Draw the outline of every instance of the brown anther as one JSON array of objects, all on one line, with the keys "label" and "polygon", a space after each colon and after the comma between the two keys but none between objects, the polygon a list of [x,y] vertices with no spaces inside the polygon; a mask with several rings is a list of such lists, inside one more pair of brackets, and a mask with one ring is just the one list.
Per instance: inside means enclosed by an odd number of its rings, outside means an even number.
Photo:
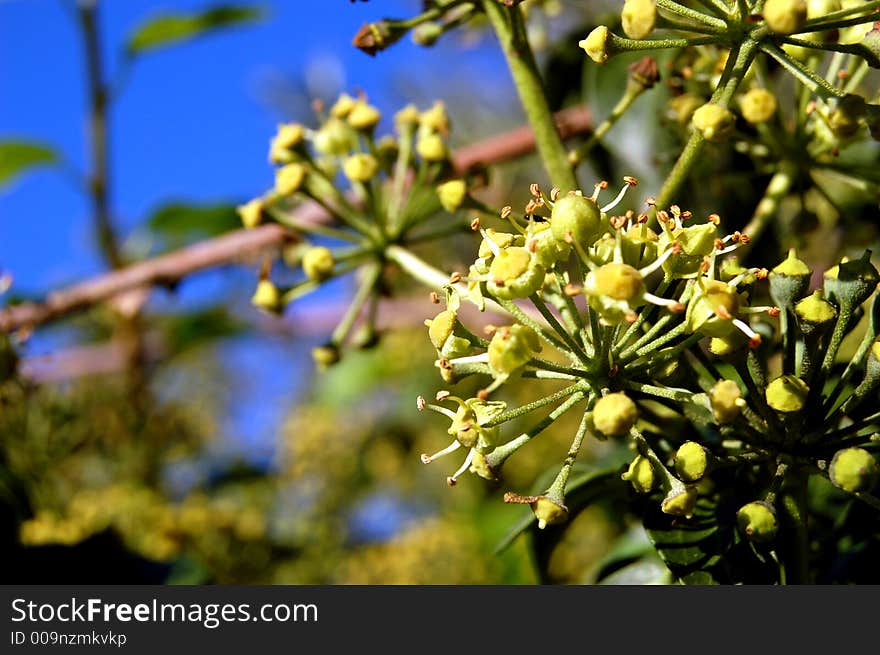
[{"label": "brown anther", "polygon": [[669,213],[667,211],[663,210],[659,210],[657,213],[657,220],[663,223],[667,223],[670,219]]},{"label": "brown anther", "polygon": [[530,504],[536,502],[540,499],[540,496],[525,496],[511,492],[505,492],[503,499],[504,503],[523,504]]},{"label": "brown anther", "polygon": [[742,237],[742,233],[738,231],[735,231],[731,236],[732,241],[736,243],[740,242],[740,241]]},{"label": "brown anther", "polygon": [[440,358],[438,361],[439,367],[444,370],[452,370],[452,366],[448,359],[444,358]]},{"label": "brown anther", "polygon": [[849,72],[845,70],[841,70],[837,72],[837,77],[842,80],[847,80],[850,76]]},{"label": "brown anther", "polygon": [[693,71],[691,67],[690,66],[686,66],[681,69],[681,76],[685,79],[690,79],[693,75]]},{"label": "brown anther", "polygon": [[765,268],[764,268],[757,270],[755,273],[756,278],[760,280],[766,279],[768,277],[769,271]]},{"label": "brown anther", "polygon": [[451,487],[455,486],[457,483],[456,479],[450,476],[448,477],[447,478],[447,485]]},{"label": "brown anther", "polygon": [[568,296],[573,297],[579,295],[582,291],[582,286],[571,283],[567,283],[563,289],[564,294]]},{"label": "brown anther", "polygon": [[536,239],[531,239],[526,244],[528,249],[531,253],[535,253],[537,250],[538,243]]},{"label": "brown anther", "polygon": [[477,392],[476,396],[478,400],[483,401],[487,400],[489,396],[489,394],[488,390],[484,388],[485,389],[481,389]]},{"label": "brown anther", "polygon": [[625,216],[614,216],[609,219],[612,226],[616,229],[620,229],[624,227],[627,220]]},{"label": "brown anther", "polygon": [[496,286],[500,287],[504,287],[505,285],[505,280],[501,278],[495,278],[493,281]]},{"label": "brown anther", "polygon": [[529,188],[530,194],[537,198],[541,197],[542,193],[540,186],[536,183],[532,183]]},{"label": "brown anther", "polygon": [[707,257],[701,262],[700,266],[700,270],[702,273],[706,273],[710,270],[711,264]]},{"label": "brown anther", "polygon": [[426,401],[424,397],[420,395],[418,396],[417,397],[417,407],[418,411],[422,411],[425,409],[426,405]]},{"label": "brown anther", "polygon": [[647,197],[644,202],[646,206],[650,207],[655,206],[656,202],[656,198],[652,196],[651,197]]},{"label": "brown anther", "polygon": [[564,236],[565,243],[572,244],[574,241],[573,235],[572,231],[568,231]]},{"label": "brown anther", "polygon": [[624,176],[623,181],[628,185],[631,187],[634,187],[638,185],[638,179],[632,176]]},{"label": "brown anther", "polygon": [[679,206],[674,204],[669,207],[670,211],[675,218],[679,218],[681,215],[681,210]]},{"label": "brown anther", "polygon": [[526,214],[532,214],[536,211],[539,206],[534,200],[529,200],[525,207],[524,212]]},{"label": "brown anther", "polygon": [[674,313],[679,313],[685,310],[685,308],[686,308],[684,304],[680,302],[676,302],[676,303],[670,306],[669,310]]},{"label": "brown anther", "polygon": [[682,246],[680,242],[676,241],[674,241],[671,246],[673,254],[677,255],[681,253],[682,249]]},{"label": "brown anther", "polygon": [[706,220],[710,223],[714,224],[715,226],[719,225],[721,221],[720,217],[717,213],[713,213],[708,216]]},{"label": "brown anther", "polygon": [[461,281],[462,277],[462,275],[458,272],[454,272],[450,275],[449,282],[452,284],[456,284]]},{"label": "brown anther", "polygon": [[744,245],[745,245],[749,244],[751,239],[749,235],[742,233],[744,234],[740,234],[740,243]]},{"label": "brown anther", "polygon": [[506,206],[501,209],[500,216],[503,219],[507,219],[512,213],[512,207],[510,206]]},{"label": "brown anther", "polygon": [[770,317],[777,317],[781,314],[781,309],[778,307],[772,307],[767,310]]},{"label": "brown anther", "polygon": [[594,186],[600,190],[604,190],[608,188],[608,183],[606,180],[602,180],[598,182],[594,185]]},{"label": "brown anther", "polygon": [[640,213],[637,217],[636,222],[640,224],[644,224],[648,222],[648,217],[647,213]]},{"label": "brown anther", "polygon": [[561,191],[558,187],[554,187],[552,188],[551,188],[549,196],[551,201],[555,202],[558,198],[561,192]]},{"label": "brown anther", "polygon": [[760,335],[756,334],[755,336],[749,339],[748,345],[750,349],[754,349],[758,348],[761,344],[762,340]]},{"label": "brown anther", "polygon": [[627,312],[624,317],[624,319],[627,323],[631,324],[635,323],[638,318],[638,315],[634,312]]},{"label": "brown anther", "polygon": [[733,317],[725,306],[721,305],[717,305],[715,309],[715,315],[724,320],[731,320]]},{"label": "brown anther", "polygon": [[634,217],[635,213],[633,210],[627,210],[624,215],[627,220],[631,219]]},{"label": "brown anther", "polygon": [[717,237],[714,241],[714,246],[715,250],[722,250],[725,246],[725,244],[723,240]]},{"label": "brown anther", "polygon": [[430,456],[425,453],[420,454],[420,459],[423,464],[427,464],[431,463],[432,460]]},{"label": "brown anther", "polygon": [[497,326],[490,324],[488,324],[483,327],[483,332],[485,335],[490,337],[494,335],[497,330]]},{"label": "brown anther", "polygon": [[429,296],[432,303],[433,304],[439,304],[440,302],[439,296],[436,292],[432,291]]},{"label": "brown anther", "polygon": [[449,397],[452,394],[447,390],[441,390],[437,392],[435,396],[435,400],[440,401],[442,401]]},{"label": "brown anther", "polygon": [[477,217],[472,220],[470,224],[470,228],[474,231],[478,231],[481,227],[481,223],[479,217]]},{"label": "brown anther", "polygon": [[618,374],[619,370],[619,368],[617,364],[615,362],[609,370],[608,375],[609,379],[614,377]]}]

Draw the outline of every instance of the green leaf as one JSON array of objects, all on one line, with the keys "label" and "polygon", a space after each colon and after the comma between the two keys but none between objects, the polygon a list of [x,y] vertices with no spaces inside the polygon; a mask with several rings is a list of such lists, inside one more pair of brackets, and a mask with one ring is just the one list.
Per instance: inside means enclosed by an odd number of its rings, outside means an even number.
[{"label": "green leaf", "polygon": [[214,340],[238,334],[247,329],[247,324],[243,321],[236,319],[223,306],[217,306],[179,315],[174,315],[163,328],[165,335],[165,340],[172,354],[176,355]]},{"label": "green leaf", "polygon": [[161,206],[149,219],[147,225],[156,234],[166,240],[168,246],[177,246],[196,239],[215,236],[241,227],[241,221],[237,213],[235,203],[223,203],[198,205],[179,202],[174,202]]},{"label": "green leaf", "polygon": [[735,531],[732,522],[736,511],[719,504],[717,495],[699,497],[694,515],[690,520],[664,514],[657,503],[650,503],[644,521],[647,533],[662,559],[677,578],[687,584],[722,584],[730,582],[724,567],[724,557],[734,543]]},{"label": "green leaf", "polygon": [[0,141],[0,187],[4,186],[11,182],[14,178],[30,169],[41,166],[52,165],[60,161],[57,153],[51,148],[45,145],[33,142],[23,141]]},{"label": "green leaf", "polygon": [[264,14],[263,9],[257,6],[219,5],[201,12],[179,12],[158,14],[139,25],[129,37],[126,44],[126,51],[129,56],[136,56],[153,50],[178,44],[222,29],[256,21],[262,18]]}]

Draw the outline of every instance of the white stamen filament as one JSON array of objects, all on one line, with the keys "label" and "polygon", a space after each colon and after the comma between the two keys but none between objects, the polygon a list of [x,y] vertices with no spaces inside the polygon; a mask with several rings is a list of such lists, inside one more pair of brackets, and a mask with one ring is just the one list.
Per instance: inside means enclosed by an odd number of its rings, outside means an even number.
[{"label": "white stamen filament", "polygon": [[483,237],[487,242],[487,244],[495,257],[499,256],[501,251],[497,243],[495,243],[493,239],[491,239],[489,235],[484,228],[480,228],[480,232]]},{"label": "white stamen filament", "polygon": [[677,307],[681,305],[680,301],[673,299],[668,299],[660,297],[647,292],[643,294],[644,300],[655,305],[666,307]]},{"label": "white stamen filament", "polygon": [[655,271],[659,269],[674,252],[674,248],[670,247],[665,250],[655,261],[639,270],[642,277],[646,277]]},{"label": "white stamen filament", "polygon": [[428,464],[437,459],[453,452],[460,448],[461,444],[455,439],[450,445],[434,454],[429,456],[425,454],[421,454],[421,460],[424,464]]},{"label": "white stamen filament", "polygon": [[444,415],[453,420],[456,418],[456,413],[452,411],[447,408],[433,404],[429,404],[425,406],[427,408]]},{"label": "white stamen filament", "polygon": [[624,197],[631,184],[625,183],[614,200],[599,209],[603,212],[606,212],[614,208]]},{"label": "white stamen filament", "polygon": [[475,455],[475,450],[471,448],[461,467],[451,476],[447,478],[447,481],[450,486],[454,485],[462,474],[467,471]]},{"label": "white stamen filament", "polygon": [[488,363],[488,353],[483,353],[481,354],[461,357],[448,360],[449,363],[453,365],[457,364],[480,363]]},{"label": "white stamen filament", "polygon": [[760,338],[758,334],[746,323],[740,319],[736,318],[732,320],[733,325],[734,325],[750,339]]}]

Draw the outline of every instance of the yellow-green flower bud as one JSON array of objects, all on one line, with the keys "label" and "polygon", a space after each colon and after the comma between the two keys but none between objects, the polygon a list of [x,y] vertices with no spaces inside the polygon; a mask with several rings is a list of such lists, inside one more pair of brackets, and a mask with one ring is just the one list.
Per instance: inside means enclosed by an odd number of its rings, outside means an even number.
[{"label": "yellow-green flower bud", "polygon": [[626,35],[633,39],[642,39],[648,36],[653,30],[655,26],[657,10],[654,0],[625,0],[621,16],[623,30]]},{"label": "yellow-green flower bud", "polygon": [[409,104],[395,114],[395,123],[399,129],[406,127],[412,128],[418,125],[420,120],[420,115],[418,109],[413,104]]},{"label": "yellow-green flower bud", "polygon": [[764,6],[762,14],[768,28],[778,34],[792,34],[798,32],[803,25],[807,18],[807,5],[805,0],[767,0]]},{"label": "yellow-green flower bud", "polygon": [[448,152],[446,144],[442,137],[438,134],[434,133],[421,134],[418,138],[416,145],[416,150],[419,156],[426,161],[431,162],[438,162],[446,160],[448,156]]},{"label": "yellow-green flower bud", "polygon": [[502,250],[493,259],[489,269],[487,287],[490,293],[499,298],[504,299],[525,298],[539,290],[543,284],[545,277],[545,269],[533,257],[531,252],[526,247],[512,246]]},{"label": "yellow-green flower bud", "polygon": [[667,108],[667,114],[681,126],[685,126],[690,123],[695,111],[705,103],[705,98],[691,93],[686,93],[669,100]]},{"label": "yellow-green flower bud", "polygon": [[867,106],[864,98],[855,94],[847,94],[837,102],[835,109],[830,113],[828,122],[831,129],[835,136],[842,138],[849,138],[855,135],[859,130],[861,123],[867,112]]},{"label": "yellow-green flower bud", "polygon": [[862,257],[855,261],[842,260],[840,264],[826,271],[824,275],[824,286],[827,296],[844,311],[853,311],[873,294],[880,280],[880,275],[870,262],[871,250],[866,250]]},{"label": "yellow-green flower bud", "polygon": [[479,452],[474,452],[469,471],[490,482],[494,482],[498,481],[498,473],[496,469],[489,465],[484,455]]},{"label": "yellow-green flower bud", "polygon": [[457,211],[462,205],[467,195],[467,186],[465,180],[457,179],[438,185],[436,190],[441,204],[446,211],[451,213]]},{"label": "yellow-green flower bud", "polygon": [[661,509],[664,513],[676,516],[682,516],[686,518],[692,518],[698,498],[698,491],[693,487],[686,487],[683,489],[673,489],[664,499],[661,504]]},{"label": "yellow-green flower bud", "polygon": [[282,197],[291,195],[295,193],[301,188],[306,176],[306,169],[304,165],[297,163],[292,163],[283,166],[276,171],[275,182],[275,192]]},{"label": "yellow-green flower bud", "polygon": [[333,344],[327,344],[313,348],[311,351],[312,358],[319,369],[323,370],[337,363],[340,359],[340,355],[338,347]]},{"label": "yellow-green flower bud", "polygon": [[476,448],[478,452],[487,452],[495,443],[499,432],[498,427],[483,427],[486,423],[506,409],[506,403],[497,401],[481,401],[475,398],[471,398],[461,403],[448,431],[461,445],[467,448]]},{"label": "yellow-green flower bud", "polygon": [[716,336],[723,337],[735,330],[729,317],[736,317],[739,311],[741,300],[736,290],[725,283],[715,280],[708,280],[696,286],[697,292],[691,300],[688,307],[686,320],[689,332],[701,332],[707,336]]},{"label": "yellow-green flower bud", "polygon": [[421,113],[419,118],[419,122],[422,128],[427,131],[443,134],[448,133],[450,126],[448,115],[445,108],[445,104],[441,101],[436,101],[431,108]]},{"label": "yellow-green flower bud", "polygon": [[375,157],[368,153],[357,153],[348,157],[343,163],[343,171],[348,178],[352,181],[359,182],[366,182],[375,176],[379,168],[379,164]]},{"label": "yellow-green flower bud", "polygon": [[571,246],[563,241],[559,241],[554,236],[550,224],[546,222],[532,222],[529,227],[529,235],[527,241],[529,249],[533,251],[535,260],[549,271],[556,263],[567,261],[571,251]]},{"label": "yellow-green flower bud", "polygon": [[738,527],[749,540],[758,543],[765,543],[773,541],[776,537],[778,525],[774,508],[770,505],[762,501],[755,501],[747,504],[739,509],[736,516]]},{"label": "yellow-green flower bud", "polygon": [[707,141],[719,143],[725,141],[733,133],[735,126],[735,117],[726,107],[713,103],[706,103],[694,111],[691,121],[693,126]]},{"label": "yellow-green flower bud", "polygon": [[532,357],[542,349],[540,341],[536,333],[529,327],[519,324],[515,324],[508,327],[502,327],[497,329],[490,342],[488,349],[488,364],[493,376],[497,378],[506,378],[517,372],[530,361]]},{"label": "yellow-green flower bud", "polygon": [[771,119],[777,110],[777,101],[773,93],[765,89],[757,88],[750,90],[740,98],[740,108],[743,118],[750,123],[755,124],[765,123]]},{"label": "yellow-green flower bud", "polygon": [[675,229],[670,233],[667,229],[660,235],[658,250],[665,251],[672,241],[677,242],[679,247],[679,252],[668,258],[662,265],[663,271],[671,277],[685,277],[694,276],[700,273],[704,259],[715,250],[715,244],[719,236],[717,227],[712,223],[704,223]]},{"label": "yellow-green flower bud", "polygon": [[538,521],[538,525],[539,529],[543,529],[548,525],[559,524],[566,521],[569,513],[567,508],[563,505],[556,502],[545,496],[541,496],[535,501],[531,503],[531,507]]},{"label": "yellow-green flower bud", "polygon": [[618,437],[626,435],[635,424],[638,418],[638,407],[623,391],[606,395],[598,400],[593,409],[593,426],[606,437]]},{"label": "yellow-green flower bud", "polygon": [[[469,340],[454,334],[458,324],[456,313],[449,309],[439,312],[433,319],[426,320],[425,324],[428,328],[429,338],[441,357],[448,358],[454,358],[464,356],[471,352],[471,344]],[[441,373],[445,369],[441,368]]]},{"label": "yellow-green flower bud", "polygon": [[261,198],[257,198],[237,207],[237,212],[242,221],[243,226],[247,228],[253,228],[260,224],[263,218],[266,202]]},{"label": "yellow-green flower bud", "polygon": [[313,143],[315,148],[318,153],[326,155],[345,155],[353,148],[356,142],[356,135],[348,124],[343,120],[336,118],[330,118],[315,134],[313,138]]},{"label": "yellow-green flower bud", "polygon": [[362,101],[357,101],[347,116],[347,121],[350,126],[359,131],[372,131],[381,119],[381,114],[377,108]]},{"label": "yellow-green flower bud", "polygon": [[272,313],[279,313],[283,309],[282,304],[281,295],[277,287],[269,279],[262,279],[258,281],[256,289],[251,299],[252,304],[262,310]]},{"label": "yellow-green flower bud", "polygon": [[345,93],[342,93],[332,107],[331,107],[329,112],[332,117],[343,119],[349,115],[358,103],[356,99]]},{"label": "yellow-green flower bud", "polygon": [[793,375],[784,375],[775,379],[767,386],[765,394],[768,405],[779,412],[786,413],[801,411],[806,401],[809,389],[805,382]]},{"label": "yellow-green flower bud", "polygon": [[332,276],[335,262],[332,252],[327,248],[322,246],[310,247],[304,254],[302,261],[302,267],[305,274],[308,279],[314,282],[321,282]]},{"label": "yellow-green flower bud", "polygon": [[277,133],[270,143],[270,148],[269,159],[271,163],[279,164],[288,163],[294,160],[295,156],[293,150],[303,142],[305,134],[305,129],[301,124],[293,123],[279,125]]},{"label": "yellow-green flower bud", "polygon": [[485,232],[488,239],[484,237],[481,242],[478,251],[478,258],[487,259],[494,256],[492,247],[488,242],[490,239],[501,251],[511,246],[523,246],[525,242],[521,235],[515,235],[511,233],[501,232],[497,232],[492,228],[488,228]]},{"label": "yellow-green flower bud", "polygon": [[799,300],[808,289],[812,272],[805,262],[797,258],[795,249],[791,249],[784,261],[771,270],[768,277],[771,296],[778,307],[789,309]]},{"label": "yellow-green flower bud", "polygon": [[748,345],[748,341],[740,331],[732,331],[731,333],[720,337],[711,337],[709,345],[709,349],[711,353],[719,357],[727,357],[743,349]]},{"label": "yellow-green flower bud", "polygon": [[819,330],[829,327],[835,320],[837,316],[837,309],[823,297],[822,291],[817,289],[809,296],[798,302],[793,309],[800,328],[803,333],[808,336]]},{"label": "yellow-green flower bud", "polygon": [[578,193],[571,192],[555,201],[551,213],[550,224],[553,235],[557,240],[567,242],[570,234],[572,239],[584,246],[591,246],[601,235],[605,231],[599,207],[595,201]]},{"label": "yellow-green flower bud", "polygon": [[583,49],[592,60],[597,63],[602,64],[607,61],[609,56],[608,47],[609,32],[606,26],[598,26],[584,39],[578,43],[579,47]]},{"label": "yellow-green flower bud", "polygon": [[626,472],[621,475],[622,480],[629,482],[637,493],[649,493],[654,487],[657,480],[651,462],[646,458],[641,455],[637,455],[630,464]]},{"label": "yellow-green flower bud", "polygon": [[866,450],[856,447],[850,447],[836,452],[830,465],[829,476],[833,484],[841,489],[850,493],[865,492],[870,492],[880,478],[880,466],[871,454]]},{"label": "yellow-green flower bud", "polygon": [[593,273],[595,281],[594,286],[596,294],[608,296],[614,299],[630,301],[640,298],[645,291],[644,279],[637,269],[626,264],[610,263],[597,268]]},{"label": "yellow-green flower bud", "polygon": [[724,425],[733,422],[740,414],[746,403],[743,398],[739,386],[732,380],[720,380],[711,389],[709,395],[712,410],[715,421],[720,425]]},{"label": "yellow-green flower bud", "polygon": [[708,464],[708,458],[707,453],[704,447],[697,443],[692,441],[687,441],[677,449],[674,459],[674,466],[679,477],[683,482],[690,483],[698,481],[705,475]]}]

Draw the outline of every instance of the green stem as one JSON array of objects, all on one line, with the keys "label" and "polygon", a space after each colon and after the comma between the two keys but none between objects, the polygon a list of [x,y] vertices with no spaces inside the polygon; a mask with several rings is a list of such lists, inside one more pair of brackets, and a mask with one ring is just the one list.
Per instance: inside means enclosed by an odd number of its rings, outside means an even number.
[{"label": "green stem", "polygon": [[679,402],[689,402],[693,396],[693,392],[685,389],[677,389],[666,387],[661,387],[629,381],[623,383],[624,388],[646,394]]},{"label": "green stem", "polygon": [[302,221],[296,217],[295,213],[285,211],[268,205],[266,212],[280,224],[298,231],[330,238],[347,241],[353,243],[361,244],[365,241],[355,234],[336,228],[320,224]]},{"label": "green stem", "polygon": [[681,17],[689,19],[721,32],[727,31],[727,24],[724,20],[703,13],[699,11],[685,6],[671,0],[656,0],[657,7],[664,10]]},{"label": "green stem", "polygon": [[[669,205],[687,179],[705,144],[705,140],[699,131],[694,130],[672,170],[666,179],[663,186],[657,195],[654,208],[650,213],[652,221],[656,221],[656,210],[664,208]],[[729,104],[757,53],[758,43],[751,39],[747,39],[741,44],[735,45],[728,56],[728,62],[713,96],[711,102],[725,106]]]},{"label": "green stem", "polygon": [[497,447],[485,457],[487,465],[492,469],[498,469],[507,458],[543,431],[584,398],[585,394],[581,391],[573,394],[563,403],[553,410],[550,414],[535,425],[528,431],[502,445]]},{"label": "green stem", "polygon": [[333,332],[330,341],[336,346],[342,345],[364,306],[371,296],[381,273],[381,265],[377,263],[367,268],[365,276],[352,301],[342,319]]},{"label": "green stem", "polygon": [[583,384],[579,382],[547,396],[503,413],[481,426],[483,427],[493,427],[514,419],[518,418],[549,404],[559,401],[566,397],[583,389]]},{"label": "green stem", "polygon": [[572,336],[559,322],[540,297],[536,293],[530,296],[531,301],[548,323],[565,342],[585,367],[590,368],[591,364],[589,358],[577,342]]},{"label": "green stem", "polygon": [[538,336],[548,344],[564,353],[574,362],[578,362],[579,358],[561,341],[555,337],[541,326],[538,322],[534,320],[512,301],[499,299],[498,302],[503,308],[520,322],[535,331]]},{"label": "green stem", "polygon": [[557,129],[551,110],[547,102],[545,89],[527,37],[521,10],[518,6],[504,7],[495,0],[482,0],[482,6],[500,42],[527,117],[534,133],[538,151],[552,183],[564,192],[578,188],[578,183],[574,173],[568,162],[566,151]]},{"label": "green stem", "polygon": [[609,115],[594,131],[588,140],[575,149],[569,152],[568,158],[571,165],[576,166],[583,162],[591,150],[595,147],[633,103],[647,88],[639,84],[627,84],[625,91]]},{"label": "green stem", "polygon": [[109,194],[110,183],[108,121],[108,93],[105,81],[97,16],[97,2],[81,2],[77,5],[81,32],[84,42],[89,104],[89,115],[88,120],[92,169],[89,182],[89,193],[93,210],[97,242],[101,253],[108,266],[117,270],[125,265],[111,217]]},{"label": "green stem", "polygon": [[776,45],[765,41],[762,45],[763,51],[774,59],[792,75],[819,97],[826,101],[833,98],[844,97],[844,92],[829,84],[820,76],[810,69],[801,64]]},{"label": "green stem", "polygon": [[749,236],[749,242],[740,244],[737,250],[737,254],[741,262],[745,261],[745,257],[752,245],[762,234],[775,217],[782,199],[787,195],[793,184],[797,170],[796,164],[788,161],[780,161],[776,172],[771,179],[748,224],[743,228],[742,232]]},{"label": "green stem", "polygon": [[807,527],[807,477],[802,473],[789,476],[789,488],[783,492],[780,505],[782,524],[786,532],[782,545],[783,551],[782,555],[785,565],[788,583],[799,584],[810,584],[809,559],[809,537]]}]

